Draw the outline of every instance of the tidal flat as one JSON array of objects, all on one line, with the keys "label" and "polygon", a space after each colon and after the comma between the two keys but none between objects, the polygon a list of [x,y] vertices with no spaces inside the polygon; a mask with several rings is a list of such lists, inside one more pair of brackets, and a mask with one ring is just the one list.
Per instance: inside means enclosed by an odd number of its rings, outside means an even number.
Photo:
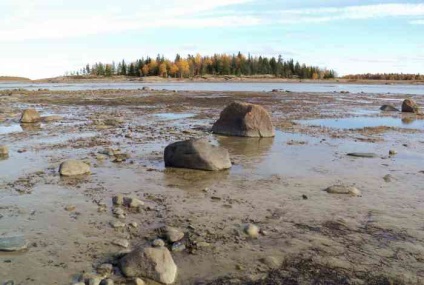
[{"label": "tidal flat", "polygon": [[[413,98],[420,106],[424,106],[424,95],[359,93],[263,92],[121,90],[38,91],[1,90],[0,95],[0,144],[8,147],[9,155],[0,159],[0,238],[25,237],[25,249],[0,253],[0,282],[11,280],[16,284],[74,284],[85,274],[95,274],[99,264],[112,264],[114,284],[135,284],[122,276],[116,265],[121,256],[140,245],[152,242],[160,236],[158,229],[168,225],[185,234],[177,245],[167,243],[178,270],[176,284],[424,284],[424,115],[409,113],[379,111],[381,105],[392,104],[399,108],[405,98]],[[191,138],[204,138],[228,150],[232,164],[231,170],[213,172],[164,167],[163,150],[169,143]],[[261,105],[270,113],[276,132],[275,138],[248,138],[220,136],[211,133],[211,128],[225,106],[236,100]],[[91,174],[80,177],[60,177],[58,167],[66,159],[83,160],[91,166]],[[22,126],[19,121],[23,109],[34,108],[43,116],[56,116],[55,120]],[[121,207],[119,216],[111,198],[119,194],[135,197],[145,204],[136,208]],[[330,194],[323,190],[338,183],[360,189],[361,196]],[[255,225],[260,229],[257,237],[246,234],[245,225]],[[347,153],[373,153],[374,157],[351,157]],[[122,246],[122,240],[128,241],[128,247]]]}]

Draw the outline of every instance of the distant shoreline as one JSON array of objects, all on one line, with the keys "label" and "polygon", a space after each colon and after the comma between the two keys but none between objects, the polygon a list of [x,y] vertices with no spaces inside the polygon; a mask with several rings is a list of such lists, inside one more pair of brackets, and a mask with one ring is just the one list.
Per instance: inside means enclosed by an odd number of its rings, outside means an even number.
[{"label": "distant shoreline", "polygon": [[28,78],[0,76],[0,83],[32,83],[36,84],[45,83],[168,83],[225,83],[223,82],[231,83],[297,83],[320,84],[351,84],[374,85],[424,85],[424,81],[420,80],[357,80],[336,78],[336,79],[321,79],[316,80],[308,79],[298,79],[276,78],[272,76],[245,76],[241,77],[231,76],[209,76],[189,78],[164,78],[155,76],[145,77],[113,76],[114,77],[92,76],[65,76],[33,80]]}]

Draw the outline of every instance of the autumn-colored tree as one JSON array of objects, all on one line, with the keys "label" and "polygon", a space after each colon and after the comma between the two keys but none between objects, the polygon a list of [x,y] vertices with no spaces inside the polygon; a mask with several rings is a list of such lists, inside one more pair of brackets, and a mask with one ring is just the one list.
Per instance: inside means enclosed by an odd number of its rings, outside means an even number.
[{"label": "autumn-colored tree", "polygon": [[165,62],[164,62],[160,64],[159,67],[159,76],[166,77],[167,77],[167,66]]},{"label": "autumn-colored tree", "polygon": [[171,76],[176,77],[179,71],[179,67],[174,63],[172,63],[171,67],[170,65],[169,73]]},{"label": "autumn-colored tree", "polygon": [[190,67],[188,61],[184,59],[182,59],[177,62],[176,63],[177,67],[178,65],[179,73],[181,78],[183,77],[187,77],[189,75]]},{"label": "autumn-colored tree", "polygon": [[149,72],[149,64],[148,66],[147,64],[143,66],[142,69],[142,75],[144,76],[148,76]]}]

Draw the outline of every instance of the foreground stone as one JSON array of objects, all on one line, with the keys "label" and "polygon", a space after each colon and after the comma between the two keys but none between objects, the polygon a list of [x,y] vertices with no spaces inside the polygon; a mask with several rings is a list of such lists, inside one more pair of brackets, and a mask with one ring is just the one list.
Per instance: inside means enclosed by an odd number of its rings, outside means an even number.
[{"label": "foreground stone", "polygon": [[24,237],[22,236],[14,236],[10,237],[0,237],[0,251],[6,251],[10,252],[11,251],[18,251],[23,250],[27,248],[28,244]]},{"label": "foreground stone", "polygon": [[338,185],[334,185],[325,189],[326,192],[330,194],[345,194],[355,196],[361,196],[361,192],[355,187],[350,186]]},{"label": "foreground stone", "polygon": [[356,157],[369,158],[373,158],[377,157],[377,154],[373,153],[365,153],[356,152],[352,153],[349,153],[346,155]]},{"label": "foreground stone", "polygon": [[148,247],[144,248],[139,248],[131,252],[122,258],[119,262],[120,267],[124,275],[128,277],[145,277],[161,283],[168,284],[174,283],[177,275],[177,267],[169,250],[165,247]]},{"label": "foreground stone", "polygon": [[88,174],[90,173],[90,166],[84,162],[79,160],[75,160],[71,159],[71,160],[64,161],[60,166],[59,169],[59,173],[63,176],[74,176]]},{"label": "foreground stone", "polygon": [[228,169],[231,167],[231,163],[228,151],[224,148],[212,145],[206,139],[192,139],[190,140],[182,141],[170,144],[165,148],[164,155],[165,167],[172,167],[194,169],[213,171]]},{"label": "foreground stone", "polygon": [[405,99],[402,104],[402,112],[418,113],[419,111],[419,107],[417,103],[414,100],[410,99]]},{"label": "foreground stone", "polygon": [[41,118],[37,110],[33,109],[27,109],[23,111],[20,121],[22,123],[36,123],[40,121],[41,119]]},{"label": "foreground stone", "polygon": [[396,111],[398,112],[401,111],[392,105],[382,105],[380,108],[381,111]]},{"label": "foreground stone", "polygon": [[184,232],[176,228],[167,226],[160,229],[163,235],[169,242],[173,243],[179,241],[184,238]]},{"label": "foreground stone", "polygon": [[248,224],[244,226],[244,231],[249,237],[254,238],[258,238],[259,236],[260,231],[259,227],[253,224]]},{"label": "foreground stone", "polygon": [[275,137],[275,132],[274,127],[271,121],[271,118],[267,111],[261,106],[253,104],[240,102],[234,102],[229,105],[221,112],[220,117],[217,122],[216,121],[211,130],[215,133],[230,136],[257,137]]}]

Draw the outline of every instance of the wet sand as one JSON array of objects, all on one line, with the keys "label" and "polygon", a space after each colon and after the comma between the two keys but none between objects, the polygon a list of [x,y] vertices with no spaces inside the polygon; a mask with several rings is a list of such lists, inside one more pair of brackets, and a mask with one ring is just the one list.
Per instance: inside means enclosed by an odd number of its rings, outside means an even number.
[{"label": "wet sand", "polygon": [[[27,251],[12,253],[0,252],[0,282],[14,280],[16,284],[71,284],[82,272],[92,272],[97,265],[114,261],[125,251],[110,242],[123,237],[130,241],[130,249],[156,238],[158,228],[164,225],[178,227],[186,233],[186,250],[172,253],[179,270],[177,284],[392,284],[424,284],[424,152],[424,116],[379,111],[380,105],[392,103],[399,107],[405,96],[389,94],[292,93],[280,92],[184,92],[125,90],[71,91],[9,91],[0,93],[0,144],[9,145],[10,156],[0,162],[0,236],[20,234],[30,242]],[[222,109],[235,99],[263,105],[271,114],[277,133],[274,139],[252,139],[215,136],[209,130]],[[231,170],[216,173],[181,169],[165,169],[163,163],[163,149],[169,143],[191,137],[206,137],[212,142],[228,149],[233,163]],[[124,223],[137,222],[138,228],[112,229],[112,197],[118,193],[135,195],[147,203],[143,209],[128,212]],[[81,179],[61,178],[57,172],[59,164],[67,158],[83,159],[91,163],[92,174]],[[23,128],[18,123],[21,110],[33,106],[43,115],[61,115],[64,120]],[[363,193],[361,197],[328,194],[322,190],[338,183],[355,186]],[[359,118],[383,121],[384,126],[349,125],[350,121],[334,124],[338,118]],[[106,148],[118,149],[130,155],[130,159],[118,163],[99,153]],[[242,228],[248,222],[259,226],[263,233],[257,240],[244,235]],[[358,158],[346,156],[350,152],[371,152],[377,154],[377,158]],[[271,266],[262,259],[271,256],[283,263],[277,267]],[[420,106],[424,106],[424,96],[412,96]],[[388,156],[391,149],[396,150],[396,155]],[[390,182],[383,179],[390,173]]]}]

